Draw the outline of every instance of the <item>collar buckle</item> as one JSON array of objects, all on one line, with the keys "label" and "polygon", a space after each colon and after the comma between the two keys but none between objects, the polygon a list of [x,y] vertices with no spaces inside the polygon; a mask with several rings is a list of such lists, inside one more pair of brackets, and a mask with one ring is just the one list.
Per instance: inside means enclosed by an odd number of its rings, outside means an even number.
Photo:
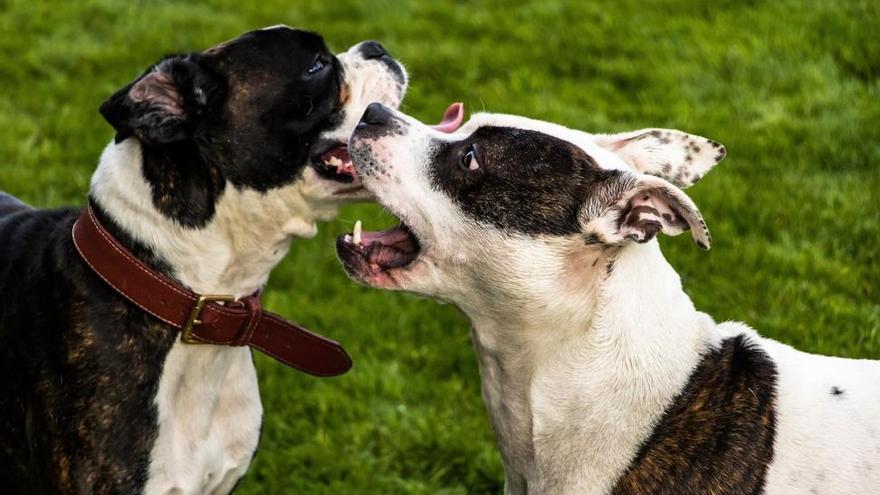
[{"label": "collar buckle", "polygon": [[194,327],[203,323],[200,318],[205,305],[211,302],[233,302],[236,300],[234,296],[228,295],[199,295],[188,318],[181,331],[181,341],[187,344],[206,344],[196,339],[193,335]]}]

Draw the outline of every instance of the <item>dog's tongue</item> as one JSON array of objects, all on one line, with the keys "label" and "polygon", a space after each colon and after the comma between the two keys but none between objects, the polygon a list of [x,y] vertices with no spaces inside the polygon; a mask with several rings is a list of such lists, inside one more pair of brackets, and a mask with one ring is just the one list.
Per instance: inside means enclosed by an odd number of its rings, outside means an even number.
[{"label": "dog's tongue", "polygon": [[464,114],[464,108],[463,103],[457,102],[451,104],[445,111],[441,121],[437,124],[430,126],[431,128],[444,133],[453,133],[462,125]]}]

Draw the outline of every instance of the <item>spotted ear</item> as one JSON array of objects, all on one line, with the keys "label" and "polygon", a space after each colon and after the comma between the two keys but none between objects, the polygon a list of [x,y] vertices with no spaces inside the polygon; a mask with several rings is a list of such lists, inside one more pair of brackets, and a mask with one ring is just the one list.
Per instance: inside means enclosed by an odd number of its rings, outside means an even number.
[{"label": "spotted ear", "polygon": [[677,130],[663,129],[644,129],[631,132],[618,134],[596,135],[595,140],[597,144],[616,154],[635,171],[660,177],[682,188],[686,188],[694,184],[726,156],[725,147],[717,142],[700,136],[688,134]]},{"label": "spotted ear", "polygon": [[[584,234],[588,243],[598,243],[618,245],[632,241],[640,243],[648,242],[661,232],[670,235],[677,235],[689,229],[697,245],[708,250],[711,244],[711,238],[707,227],[696,205],[683,191],[661,178],[640,174],[621,173],[614,177],[605,194],[591,197],[581,213],[580,222]],[[597,203],[599,197],[614,198],[603,205]]]},{"label": "spotted ear", "polygon": [[211,99],[218,93],[219,85],[218,78],[190,56],[176,56],[165,59],[149,69],[137,79],[118,91],[102,104],[99,110],[102,115],[115,129],[117,143],[133,135],[149,144],[165,144],[190,138]]}]

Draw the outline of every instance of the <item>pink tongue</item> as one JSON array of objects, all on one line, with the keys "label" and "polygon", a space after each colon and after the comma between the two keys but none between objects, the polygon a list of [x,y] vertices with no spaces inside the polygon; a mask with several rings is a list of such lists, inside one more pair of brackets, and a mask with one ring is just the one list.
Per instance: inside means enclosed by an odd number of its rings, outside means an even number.
[{"label": "pink tongue", "polygon": [[464,113],[463,103],[457,102],[451,104],[444,113],[442,120],[438,124],[430,126],[431,128],[444,133],[453,133],[460,127],[463,121]]}]

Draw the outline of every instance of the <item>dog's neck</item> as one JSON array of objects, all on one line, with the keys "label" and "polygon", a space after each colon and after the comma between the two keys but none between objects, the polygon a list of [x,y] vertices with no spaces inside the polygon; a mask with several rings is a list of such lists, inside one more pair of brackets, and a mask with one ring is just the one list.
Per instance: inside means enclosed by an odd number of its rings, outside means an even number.
[{"label": "dog's neck", "polygon": [[[508,493],[562,493],[572,489],[577,493],[603,493],[620,476],[662,412],[687,381],[689,375],[710,344],[711,318],[696,311],[681,287],[679,277],[663,257],[656,241],[615,249],[580,247],[576,256],[545,272],[556,278],[556,286],[546,280],[535,281],[544,300],[532,290],[532,300],[487,310],[465,309],[473,321],[473,339],[479,356],[483,393],[508,473]],[[587,269],[571,269],[573,260]],[[549,485],[551,479],[564,485]]]},{"label": "dog's neck", "polygon": [[151,186],[144,177],[142,149],[136,138],[129,138],[117,144],[111,143],[105,150],[92,180],[90,196],[106,216],[134,242],[147,249],[174,278],[199,294],[229,294],[239,298],[255,293],[264,286],[272,269],[287,253],[292,237],[313,237],[316,232],[315,221],[334,216],[335,205],[309,202],[308,195],[297,183],[263,194],[250,190],[239,190],[227,183],[215,206],[213,218],[202,228],[185,228],[158,210],[154,205]]}]

